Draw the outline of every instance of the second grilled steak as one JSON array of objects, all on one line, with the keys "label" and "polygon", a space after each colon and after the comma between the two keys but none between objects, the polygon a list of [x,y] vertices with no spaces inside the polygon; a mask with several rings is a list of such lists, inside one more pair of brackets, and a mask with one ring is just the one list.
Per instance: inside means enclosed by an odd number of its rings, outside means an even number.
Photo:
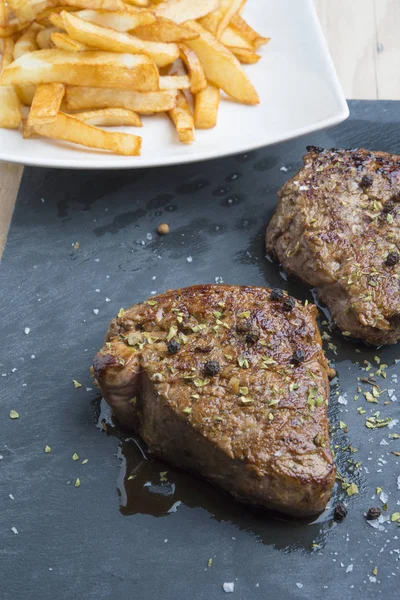
[{"label": "second grilled steak", "polygon": [[242,501],[299,516],[313,515],[323,510],[330,496],[335,478],[335,469],[329,443],[327,412],[330,370],[322,348],[316,321],[316,306],[306,306],[278,291],[252,287],[203,285],[168,292],[121,312],[111,323],[104,346],[93,361],[94,373],[104,397],[121,423],[140,433],[153,454],[179,466],[199,473]]},{"label": "second grilled steak", "polygon": [[304,166],[280,191],[280,202],[267,230],[266,241],[267,251],[276,257],[288,273],[295,275],[317,288],[318,295],[329,309],[334,319],[345,335],[351,335],[374,345],[391,344],[400,339],[400,157],[382,152],[373,153],[363,149],[345,150],[324,150],[310,146],[304,160]]}]

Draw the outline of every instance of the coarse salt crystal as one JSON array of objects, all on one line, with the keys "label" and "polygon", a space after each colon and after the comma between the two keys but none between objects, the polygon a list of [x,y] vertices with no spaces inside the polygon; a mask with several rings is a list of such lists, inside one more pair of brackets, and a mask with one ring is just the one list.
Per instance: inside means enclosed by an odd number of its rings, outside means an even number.
[{"label": "coarse salt crystal", "polygon": [[17,368],[13,367],[15,368],[12,368],[12,371],[13,373],[17,371]]},{"label": "coarse salt crystal", "polygon": [[100,289],[98,288],[94,290],[96,291],[94,292],[99,293],[100,291]]},{"label": "coarse salt crystal", "polygon": [[225,582],[223,585],[223,590],[226,592],[234,592],[234,583],[232,582]]},{"label": "coarse salt crystal", "polygon": [[391,429],[396,426],[399,422],[399,420],[397,419],[393,419],[392,421],[388,423],[387,427],[389,428],[387,429]]},{"label": "coarse salt crystal", "polygon": [[297,581],[296,585],[299,589],[303,588],[303,584],[298,582]]},{"label": "coarse salt crystal", "polygon": [[280,171],[285,172],[285,173],[288,172],[288,168],[286,166],[282,165],[280,168]]},{"label": "coarse salt crystal", "polygon": [[302,191],[308,191],[309,189],[309,187],[304,185],[303,185],[299,187],[299,190]]},{"label": "coarse salt crystal", "polygon": [[31,359],[35,359],[36,357],[33,353],[31,356]]},{"label": "coarse salt crystal", "polygon": [[99,309],[93,309],[93,312],[96,316],[99,312]]},{"label": "coarse salt crystal", "polygon": [[398,476],[397,479],[397,487],[399,491],[400,489],[400,476]]},{"label": "coarse salt crystal", "polygon": [[346,573],[352,572],[353,570],[354,565],[352,564],[350,564],[346,569]]},{"label": "coarse salt crystal", "polygon": [[26,327],[24,328],[24,332],[27,336],[30,332],[30,328],[29,327]]},{"label": "coarse salt crystal", "polygon": [[105,300],[106,302],[110,302],[111,301],[110,298],[106,297]]},{"label": "coarse salt crystal", "polygon": [[383,491],[382,491],[379,496],[379,500],[384,504],[386,504],[388,501],[388,494]]},{"label": "coarse salt crystal", "polygon": [[348,404],[348,400],[343,396],[340,395],[338,398],[338,403],[343,404],[341,405],[346,405]]},{"label": "coarse salt crystal", "polygon": [[13,494],[9,494],[9,498],[12,500],[14,500],[14,498]]},{"label": "coarse salt crystal", "polygon": [[16,527],[12,527],[11,530],[12,530],[14,534],[18,534],[18,531]]},{"label": "coarse salt crystal", "polygon": [[193,260],[192,256],[188,256],[186,259],[188,263],[192,263],[193,261]]},{"label": "coarse salt crystal", "polygon": [[380,443],[380,445],[389,445],[389,443],[384,439],[382,439]]}]

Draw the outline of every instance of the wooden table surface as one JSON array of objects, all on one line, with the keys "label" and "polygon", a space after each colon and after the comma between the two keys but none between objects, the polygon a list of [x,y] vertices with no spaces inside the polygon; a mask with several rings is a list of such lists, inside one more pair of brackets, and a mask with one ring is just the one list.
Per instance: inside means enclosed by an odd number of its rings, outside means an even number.
[{"label": "wooden table surface", "polygon": [[[400,100],[400,0],[314,0],[345,94],[348,99],[383,99]],[[22,172],[22,166],[5,163],[0,163],[0,257],[4,245]]]}]

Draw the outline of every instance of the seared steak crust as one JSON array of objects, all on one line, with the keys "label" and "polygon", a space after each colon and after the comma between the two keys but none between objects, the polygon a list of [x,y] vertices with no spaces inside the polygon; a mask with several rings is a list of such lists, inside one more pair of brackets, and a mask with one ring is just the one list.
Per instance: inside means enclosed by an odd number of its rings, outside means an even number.
[{"label": "seared steak crust", "polygon": [[329,367],[323,351],[315,318],[317,311],[314,305],[305,306],[285,295],[277,300],[271,300],[271,290],[263,288],[213,285],[198,286],[167,292],[119,313],[110,326],[105,345],[94,361],[94,372],[103,396],[112,408],[114,415],[122,424],[139,432],[154,454],[179,466],[199,473],[243,501],[295,515],[308,516],[323,510],[330,496],[336,474],[330,449],[327,416]]},{"label": "seared steak crust", "polygon": [[373,153],[363,149],[345,150],[324,150],[310,146],[304,160],[304,167],[279,191],[280,202],[267,230],[266,241],[267,251],[276,257],[288,273],[295,275],[316,288],[320,299],[326,304],[339,327],[345,332],[374,345],[395,343],[400,338],[400,157],[381,152]]}]

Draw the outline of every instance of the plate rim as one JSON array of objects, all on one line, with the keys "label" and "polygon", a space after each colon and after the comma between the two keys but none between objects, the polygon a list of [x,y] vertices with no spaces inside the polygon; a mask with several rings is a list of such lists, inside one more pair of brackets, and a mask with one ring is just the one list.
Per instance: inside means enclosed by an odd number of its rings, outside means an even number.
[{"label": "plate rim", "polygon": [[350,111],[322,28],[313,0],[305,0],[305,5],[311,18],[328,68],[327,70],[339,108],[333,115],[323,120],[291,131],[283,135],[276,135],[267,141],[259,141],[255,143],[244,143],[238,148],[227,147],[226,149],[215,151],[200,151],[194,154],[166,156],[161,163],[159,158],[153,159],[149,158],[126,156],[118,156],[118,162],[104,164],[103,159],[108,153],[100,154],[101,158],[98,163],[86,164],[78,159],[83,157],[78,152],[76,159],[55,158],[50,160],[39,156],[16,156],[8,157],[0,151],[0,162],[7,162],[26,166],[73,170],[97,170],[101,169],[112,170],[120,170],[163,167],[208,161],[248,152],[298,138],[302,136],[338,125],[349,117]]}]

